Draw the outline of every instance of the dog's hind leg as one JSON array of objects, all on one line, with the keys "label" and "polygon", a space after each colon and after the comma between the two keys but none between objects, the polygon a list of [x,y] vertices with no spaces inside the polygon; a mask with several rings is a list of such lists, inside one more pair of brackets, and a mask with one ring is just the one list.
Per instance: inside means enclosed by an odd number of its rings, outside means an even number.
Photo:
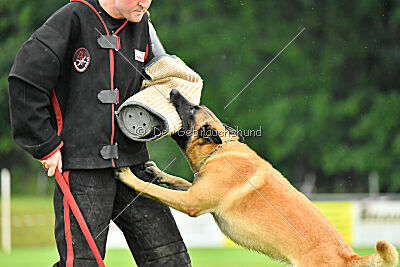
[{"label": "dog's hind leg", "polygon": [[125,167],[126,168],[121,168],[115,173],[116,179],[118,179],[124,183],[128,186],[134,189],[138,192],[140,192],[144,195],[157,200],[164,203],[169,206],[173,208],[189,215],[189,216],[196,217],[205,213],[212,211],[213,204],[212,203],[212,198],[208,197],[201,197],[202,195],[198,194],[190,188],[188,191],[177,191],[169,189],[164,188],[151,183],[146,182],[142,180],[137,177],[131,172],[129,168]]},{"label": "dog's hind leg", "polygon": [[160,170],[157,166],[153,161],[149,161],[145,163],[146,171],[148,173],[154,177],[158,176],[157,177],[159,183],[164,184],[168,186],[168,188],[176,190],[185,191],[189,189],[192,185],[193,184],[184,179],[174,176],[168,174]]}]

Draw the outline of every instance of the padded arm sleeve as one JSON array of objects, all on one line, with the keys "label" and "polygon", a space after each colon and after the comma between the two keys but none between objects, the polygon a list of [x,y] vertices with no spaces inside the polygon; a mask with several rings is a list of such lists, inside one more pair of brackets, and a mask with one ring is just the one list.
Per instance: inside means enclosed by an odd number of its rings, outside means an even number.
[{"label": "padded arm sleeve", "polygon": [[11,122],[13,137],[17,144],[19,145],[37,159],[45,159],[50,156],[56,151],[60,149],[63,144],[55,129],[53,127],[51,123],[51,117],[49,109],[51,105],[50,98],[47,93],[18,78],[10,78],[9,83],[10,104]]},{"label": "padded arm sleeve", "polygon": [[69,3],[56,12],[38,29],[34,33],[23,45],[17,55],[9,75],[9,89],[11,120],[13,136],[17,144],[18,144],[37,159],[44,159],[50,156],[62,146],[62,142],[56,131],[52,126],[51,119],[52,114],[51,95],[52,91],[56,88],[61,67],[67,50],[71,32],[73,32],[74,18],[73,9]]}]

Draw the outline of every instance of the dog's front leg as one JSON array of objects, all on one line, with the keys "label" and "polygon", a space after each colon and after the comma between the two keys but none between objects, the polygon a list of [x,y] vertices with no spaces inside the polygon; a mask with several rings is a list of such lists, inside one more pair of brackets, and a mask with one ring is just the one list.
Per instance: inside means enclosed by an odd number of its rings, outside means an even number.
[{"label": "dog's front leg", "polygon": [[189,215],[189,216],[196,217],[205,213],[212,211],[209,199],[204,199],[200,197],[195,193],[189,189],[188,191],[177,191],[164,188],[151,183],[146,182],[140,179],[134,175],[128,167],[118,169],[115,175],[117,180],[118,179],[138,192],[149,197],[157,200],[164,203],[169,206],[173,208]]}]

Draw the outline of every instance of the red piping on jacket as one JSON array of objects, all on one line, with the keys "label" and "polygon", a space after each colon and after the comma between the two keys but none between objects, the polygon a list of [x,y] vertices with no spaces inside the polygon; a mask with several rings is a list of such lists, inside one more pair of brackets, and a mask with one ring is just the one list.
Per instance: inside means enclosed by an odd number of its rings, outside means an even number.
[{"label": "red piping on jacket", "polygon": [[80,2],[84,4],[94,11],[94,12],[98,17],[103,25],[103,26],[106,31],[107,35],[109,35],[109,33],[105,23],[98,12],[97,11],[91,4],[84,0],[70,0],[70,2]]},{"label": "red piping on jacket", "polygon": [[148,56],[149,47],[148,43],[146,46],[146,50],[145,54],[144,61],[145,62]]},{"label": "red piping on jacket", "polygon": [[[97,11],[91,4],[84,0],[72,0],[69,2],[80,2],[88,6],[97,16],[101,22],[108,36],[109,35],[110,35],[107,27],[104,21],[100,15]],[[111,91],[112,90],[114,90],[114,51],[113,49],[109,49],[110,67]],[[111,145],[115,144],[114,143],[115,126],[114,123],[114,114],[115,104],[112,104],[112,111],[111,118],[112,124],[111,141]],[[126,21],[117,29],[113,35],[117,35],[125,26],[127,24],[128,20],[124,20]],[[113,168],[115,168],[115,163],[113,158],[111,158],[111,160]],[[117,42],[117,48],[121,46],[119,41],[119,46]]]},{"label": "red piping on jacket", "polygon": [[125,22],[120,26],[121,27],[117,29],[114,33],[114,35],[117,35],[126,25],[128,21],[129,20],[125,20]]},{"label": "red piping on jacket", "polygon": [[[110,66],[111,84],[111,90],[114,90],[114,67],[114,50],[112,49],[110,49]],[[111,144],[115,143],[114,142],[115,128],[114,114],[115,106],[116,105],[112,104],[112,125]],[[125,22],[117,29],[113,35],[115,35],[115,36],[124,28],[128,21],[126,19]],[[115,163],[113,157],[112,160],[112,164],[115,169]],[[120,47],[120,42],[119,45]]]},{"label": "red piping on jacket", "polygon": [[[60,136],[62,129],[63,125],[63,121],[61,112],[60,108],[59,103],[55,94],[54,89],[51,94],[51,98],[57,122],[57,135]],[[61,143],[51,152],[47,155],[37,160],[45,160],[55,154],[64,144],[61,140]]]},{"label": "red piping on jacket", "polygon": [[[64,195],[63,199],[64,209],[64,220],[65,234],[67,249],[67,254],[66,267],[73,267],[74,256],[72,240],[71,226],[70,223],[70,213],[69,206],[67,200]],[[69,187],[69,171],[65,171],[63,175],[65,181],[68,187]]]},{"label": "red piping on jacket", "polygon": [[53,107],[55,112],[57,123],[57,135],[60,136],[62,129],[63,125],[63,121],[60,107],[54,90],[53,90],[51,95],[51,99],[53,104]]},{"label": "red piping on jacket", "polygon": [[[110,72],[111,86],[111,90],[114,90],[114,52],[111,48],[109,51],[110,63]],[[114,136],[114,130],[115,132],[114,125],[114,104],[112,104],[112,126],[111,141],[111,145],[113,144]],[[114,166],[114,161],[113,164]],[[112,160],[113,162],[113,159]]]}]

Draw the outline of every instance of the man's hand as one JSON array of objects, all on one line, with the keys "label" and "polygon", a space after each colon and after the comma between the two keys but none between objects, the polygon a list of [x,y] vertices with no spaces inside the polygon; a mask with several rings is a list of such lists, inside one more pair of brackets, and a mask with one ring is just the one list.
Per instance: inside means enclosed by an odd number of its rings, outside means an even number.
[{"label": "man's hand", "polygon": [[48,171],[48,175],[49,177],[54,176],[56,168],[62,173],[62,159],[60,150],[59,150],[51,156],[45,160],[41,160],[40,162],[41,162],[44,168],[44,169]]}]

